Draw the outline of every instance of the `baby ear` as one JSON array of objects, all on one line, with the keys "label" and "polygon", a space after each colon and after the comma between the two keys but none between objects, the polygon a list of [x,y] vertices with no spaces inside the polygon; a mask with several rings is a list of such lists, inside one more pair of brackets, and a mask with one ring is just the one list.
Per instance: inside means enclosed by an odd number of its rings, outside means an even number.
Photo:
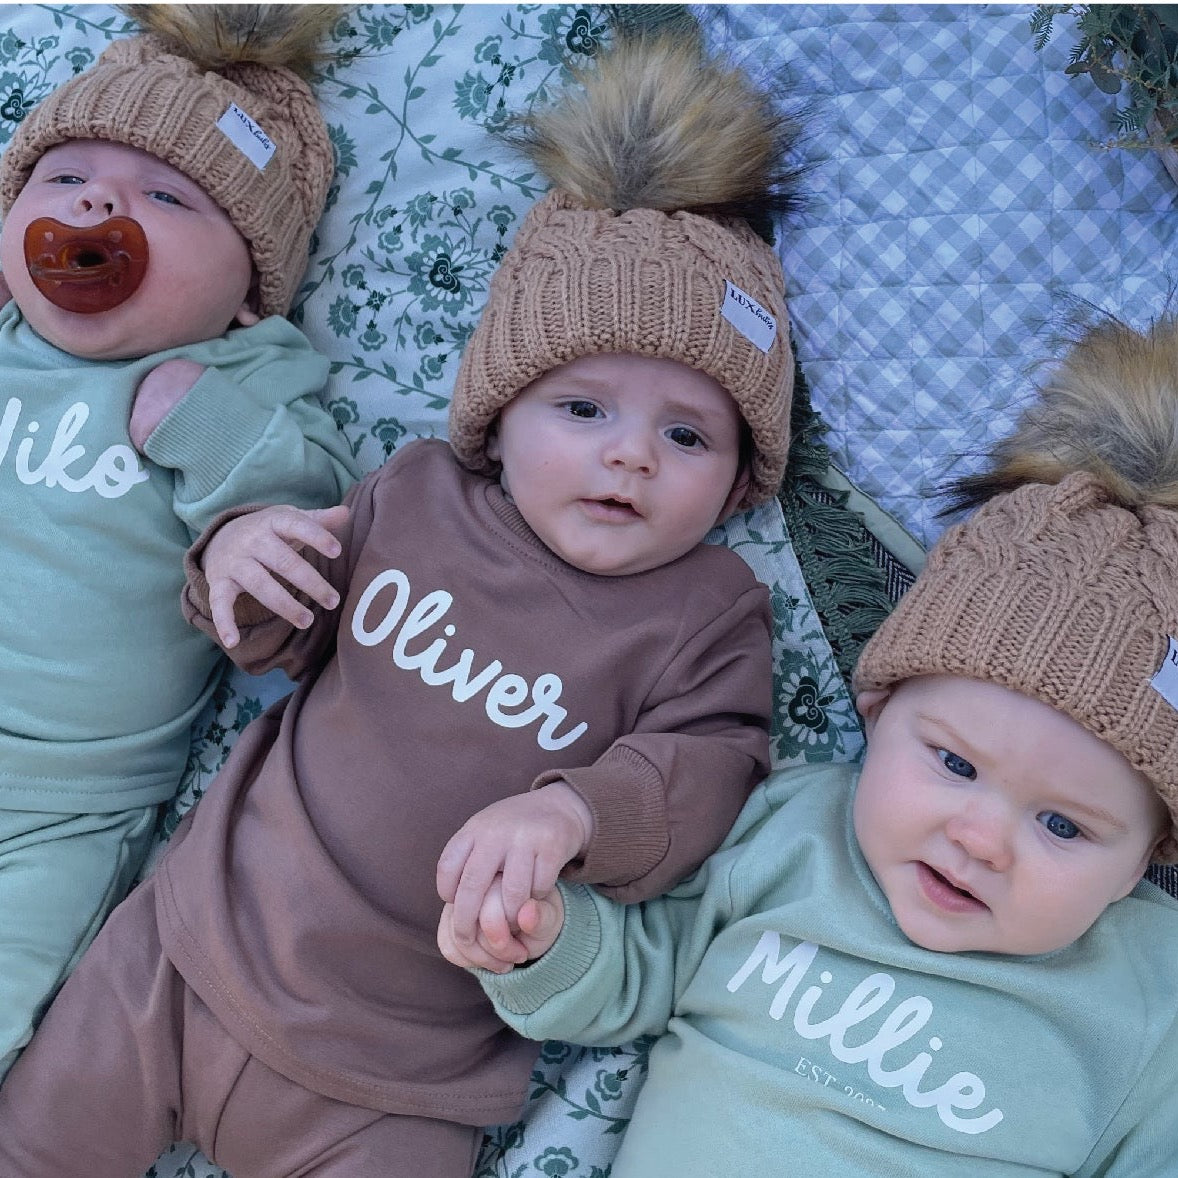
[{"label": "baby ear", "polygon": [[260,305],[260,290],[259,277],[255,268],[252,274],[250,285],[242,305],[234,317],[233,322],[242,327],[250,327],[256,325],[261,318],[258,312]]},{"label": "baby ear", "polygon": [[728,495],[715,521],[716,525],[722,523],[734,513],[747,492],[751,479],[751,474],[746,465],[742,466]]},{"label": "baby ear", "polygon": [[860,691],[855,698],[855,705],[864,720],[866,733],[870,734],[883,707],[892,692],[886,688],[874,688]]}]

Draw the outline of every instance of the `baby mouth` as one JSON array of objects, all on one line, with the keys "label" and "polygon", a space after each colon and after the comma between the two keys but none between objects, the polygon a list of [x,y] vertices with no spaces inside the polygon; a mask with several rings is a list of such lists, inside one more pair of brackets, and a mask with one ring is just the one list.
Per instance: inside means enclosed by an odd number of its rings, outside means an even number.
[{"label": "baby mouth", "polygon": [[583,500],[590,515],[594,517],[609,520],[628,520],[640,517],[641,514],[633,504],[626,500],[610,497],[596,499],[591,498]]},{"label": "baby mouth", "polygon": [[984,902],[967,889],[957,885],[949,878],[926,863],[918,862],[917,867],[919,880],[923,893],[934,905],[952,912],[976,911],[987,907]]},{"label": "baby mouth", "polygon": [[38,291],[52,304],[66,311],[85,314],[98,313],[116,307],[134,294],[145,275],[148,259],[148,247],[145,234],[139,223],[128,217],[114,217],[96,226],[79,227],[67,225],[48,216],[31,221],[24,234],[24,254],[29,274]]}]

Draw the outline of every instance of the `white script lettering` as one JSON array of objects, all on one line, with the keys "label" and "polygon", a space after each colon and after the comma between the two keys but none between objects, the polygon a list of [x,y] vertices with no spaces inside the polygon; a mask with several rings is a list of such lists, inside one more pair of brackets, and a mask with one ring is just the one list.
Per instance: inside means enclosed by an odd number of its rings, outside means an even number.
[{"label": "white script lettering", "polygon": [[[30,420],[25,427],[27,436],[17,444],[14,460],[15,472],[21,483],[32,486],[41,483],[73,493],[92,491],[104,498],[118,498],[149,478],[132,446],[116,443],[102,451],[86,470],[79,469],[77,464],[86,460],[86,448],[75,441],[89,417],[89,408],[84,402],[76,402],[62,415],[47,451],[38,464],[34,464],[34,449],[40,422]],[[19,398],[11,397],[0,420],[0,464],[7,457],[23,407]]]},{"label": "white script lettering", "polygon": [[[931,1001],[922,995],[911,996],[894,1005],[870,1038],[854,1047],[846,1043],[847,1032],[877,1015],[893,998],[896,982],[890,975],[879,971],[858,982],[832,1016],[811,1022],[816,1005],[834,978],[827,970],[819,975],[820,984],[805,988],[794,1007],[792,1023],[795,1033],[807,1040],[827,1039],[832,1056],[846,1064],[866,1064],[869,1077],[882,1088],[899,1088],[908,1104],[915,1108],[934,1108],[943,1124],[957,1132],[972,1135],[990,1130],[1004,1118],[997,1107],[975,1117],[960,1117],[957,1113],[978,1109],[987,1095],[983,1081],[972,1072],[957,1072],[936,1088],[921,1089],[920,1085],[935,1057],[924,1050],[898,1068],[885,1068],[882,1058],[919,1034],[934,1013]],[[780,1022],[815,960],[819,948],[811,942],[798,943],[782,958],[780,934],[764,931],[746,961],[726,985],[733,994],[760,968],[760,979],[766,986],[782,982],[769,1006],[768,1016]],[[943,1048],[943,1040],[935,1035],[927,1041],[934,1052]]]},{"label": "white script lettering", "polygon": [[[560,735],[556,730],[567,717],[567,710],[557,702],[564,686],[559,676],[549,673],[538,675],[533,684],[517,674],[506,672],[497,658],[472,675],[476,652],[465,647],[450,666],[439,668],[439,662],[456,632],[453,625],[442,626],[442,633],[420,649],[411,649],[411,644],[439,627],[454,601],[452,595],[442,589],[429,592],[409,609],[411,588],[407,575],[399,569],[387,569],[373,578],[358,600],[351,622],[351,634],[360,645],[374,647],[394,636],[391,659],[400,669],[416,671],[428,686],[450,685],[452,699],[464,703],[485,690],[484,709],[489,720],[503,728],[522,728],[539,721],[536,743],[548,752],[568,747],[588,731],[584,721]],[[391,587],[394,598],[377,623],[370,627],[367,621],[379,594]]]}]

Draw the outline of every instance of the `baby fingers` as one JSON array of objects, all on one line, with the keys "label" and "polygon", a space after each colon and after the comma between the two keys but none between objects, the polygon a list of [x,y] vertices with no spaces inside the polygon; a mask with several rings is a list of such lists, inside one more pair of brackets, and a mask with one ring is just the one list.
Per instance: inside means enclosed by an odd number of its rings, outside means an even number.
[{"label": "baby fingers", "polygon": [[[497,973],[505,973],[526,958],[526,952],[521,944],[509,935],[505,940],[496,935],[493,941],[480,933],[470,942],[460,942],[454,937],[453,922],[453,906],[445,905],[438,927],[437,942],[442,955],[453,964],[466,968],[481,968]],[[493,925],[498,923],[493,912],[494,904],[493,898],[488,905],[484,905],[488,922]]]},{"label": "baby fingers", "polygon": [[294,594],[300,592],[313,603],[330,610],[338,605],[339,595],[329,582],[300,552],[308,547],[331,559],[340,554],[340,543],[328,527],[342,525],[348,517],[345,506],[314,513],[282,506],[263,509],[228,522],[211,537],[201,558],[209,586],[209,603],[213,620],[223,644],[230,649],[240,639],[233,616],[234,601],[245,592],[268,610],[302,630],[311,625],[314,615]]}]

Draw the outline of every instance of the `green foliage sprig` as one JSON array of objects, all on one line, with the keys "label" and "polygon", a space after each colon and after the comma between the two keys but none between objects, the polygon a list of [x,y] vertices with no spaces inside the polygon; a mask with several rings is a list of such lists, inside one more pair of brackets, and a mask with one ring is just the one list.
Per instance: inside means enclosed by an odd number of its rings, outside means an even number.
[{"label": "green foliage sprig", "polygon": [[1125,91],[1128,103],[1117,108],[1114,118],[1118,134],[1104,144],[1108,147],[1135,147],[1162,149],[1178,144],[1178,5],[1110,4],[1043,4],[1036,7],[1030,21],[1036,50],[1042,50],[1051,36],[1055,17],[1066,14],[1075,16],[1079,39],[1072,48],[1065,73],[1074,76],[1088,74],[1098,89],[1113,96]]}]

